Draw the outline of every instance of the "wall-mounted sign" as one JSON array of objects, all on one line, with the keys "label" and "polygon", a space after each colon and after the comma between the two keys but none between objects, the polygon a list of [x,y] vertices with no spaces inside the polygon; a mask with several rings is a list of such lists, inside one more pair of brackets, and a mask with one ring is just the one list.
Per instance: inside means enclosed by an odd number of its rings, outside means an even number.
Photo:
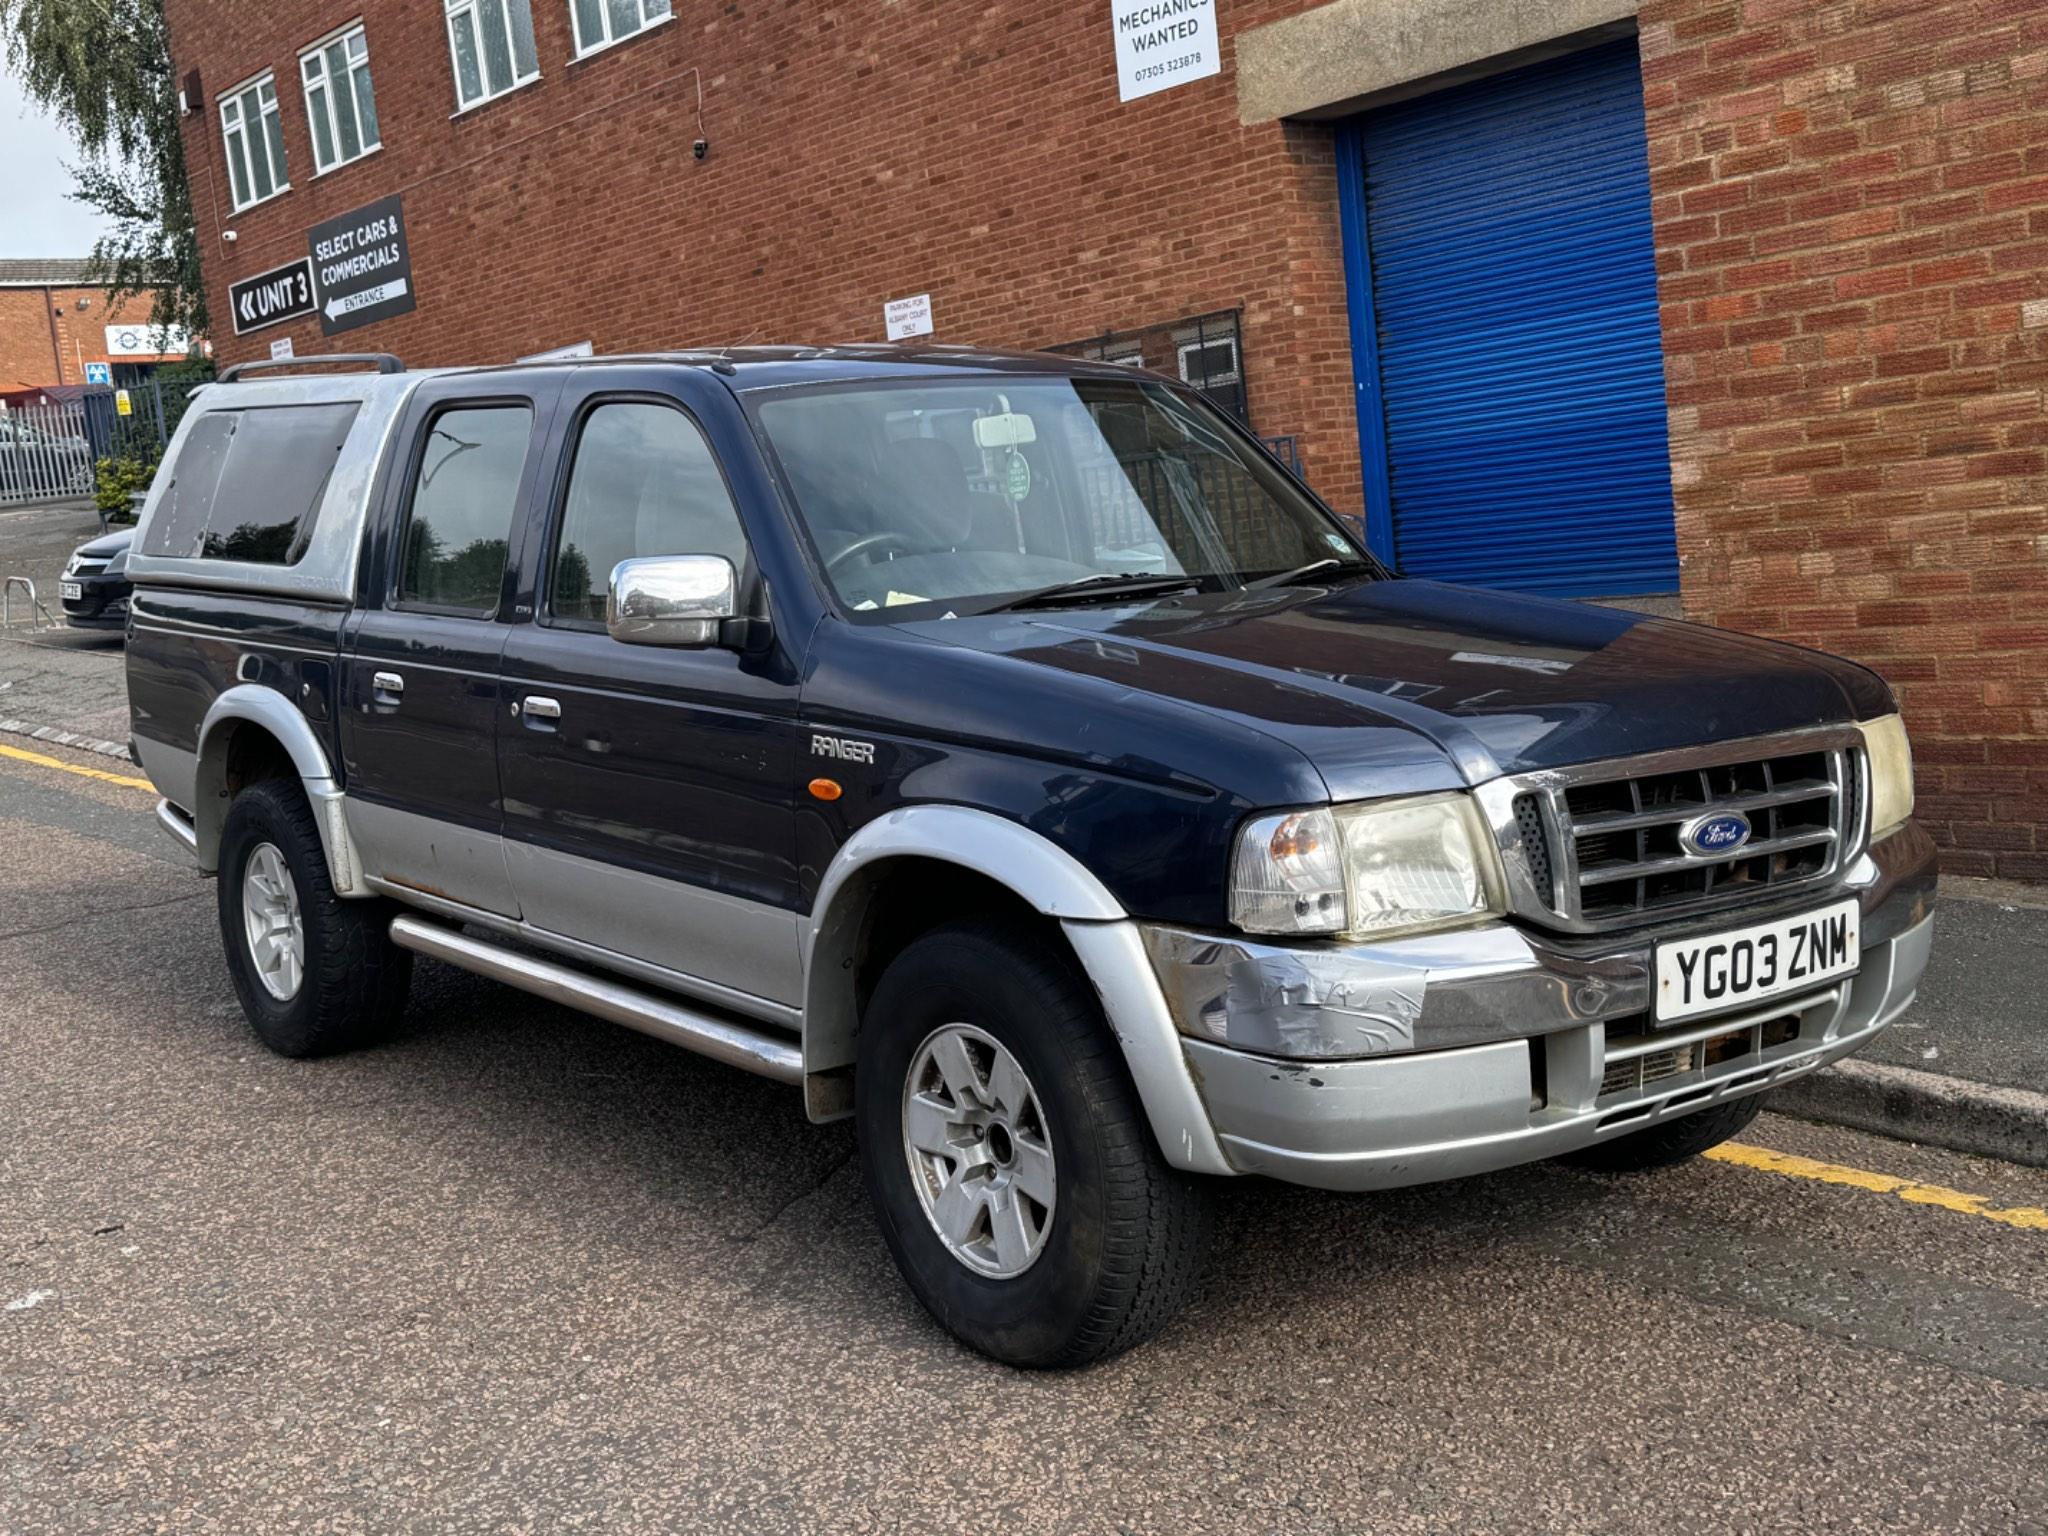
[{"label": "wall-mounted sign", "polygon": [[173,326],[160,328],[146,322],[135,324],[105,326],[106,350],[110,357],[140,357],[183,356],[188,352],[190,344],[187,332],[182,328]]},{"label": "wall-mounted sign", "polygon": [[87,362],[84,368],[86,385],[111,385],[111,364],[104,362]]},{"label": "wall-mounted sign", "polygon": [[586,359],[594,357],[594,345],[590,340],[558,347],[518,358],[518,362],[544,362]]},{"label": "wall-mounted sign", "polygon": [[400,196],[395,194],[313,227],[307,234],[324,334],[330,336],[416,309]]},{"label": "wall-mounted sign", "polygon": [[295,354],[292,339],[288,336],[273,339],[269,345],[269,354],[272,361],[294,358]]},{"label": "wall-mounted sign", "polygon": [[1120,100],[1128,101],[1220,73],[1221,68],[1214,0],[1111,0]]},{"label": "wall-mounted sign", "polygon": [[885,322],[887,339],[893,341],[933,334],[933,326],[931,296],[927,293],[889,301],[885,305]]},{"label": "wall-mounted sign", "polygon": [[295,262],[268,270],[231,284],[229,289],[231,318],[236,335],[243,334],[299,316],[313,313],[317,307],[310,259],[302,258]]}]

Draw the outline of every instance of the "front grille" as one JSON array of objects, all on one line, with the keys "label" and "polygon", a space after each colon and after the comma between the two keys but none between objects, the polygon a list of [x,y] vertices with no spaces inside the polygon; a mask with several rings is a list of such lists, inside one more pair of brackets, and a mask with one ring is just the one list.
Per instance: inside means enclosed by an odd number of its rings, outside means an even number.
[{"label": "front grille", "polygon": [[[1837,872],[1861,835],[1860,765],[1854,747],[1829,745],[1721,761],[1685,762],[1671,754],[1644,760],[1646,771],[1603,775],[1600,764],[1571,772],[1545,795],[1518,794],[1512,809],[1537,901],[1569,926],[1598,929],[1754,900],[1823,880]],[[1749,840],[1729,857],[1689,852],[1679,839],[1682,828],[1699,817],[1739,811],[1751,822]]]},{"label": "front grille", "polygon": [[1697,1048],[1693,1043],[1606,1064],[1599,1093],[1601,1097],[1646,1087],[1665,1079],[1694,1071]]}]

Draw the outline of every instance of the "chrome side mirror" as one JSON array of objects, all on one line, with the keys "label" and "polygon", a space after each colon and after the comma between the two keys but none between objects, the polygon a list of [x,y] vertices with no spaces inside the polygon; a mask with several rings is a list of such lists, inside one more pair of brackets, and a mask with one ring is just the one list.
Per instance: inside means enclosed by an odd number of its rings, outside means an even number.
[{"label": "chrome side mirror", "polygon": [[737,615],[737,576],[732,561],[720,555],[681,555],[634,558],[619,562],[612,572],[608,589],[606,623],[612,639],[629,644],[677,647],[708,647],[719,643],[721,622]]}]

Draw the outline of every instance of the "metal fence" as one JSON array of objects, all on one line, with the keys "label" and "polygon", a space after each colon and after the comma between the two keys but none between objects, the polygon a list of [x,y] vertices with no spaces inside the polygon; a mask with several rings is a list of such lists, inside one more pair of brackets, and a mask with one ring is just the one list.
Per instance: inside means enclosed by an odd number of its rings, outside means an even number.
[{"label": "metal fence", "polygon": [[90,495],[93,488],[95,459],[88,398],[9,409],[0,414],[0,504],[13,504]]},{"label": "metal fence", "polygon": [[96,463],[102,459],[131,459],[153,469],[200,381],[149,379],[126,390],[128,413],[120,411],[120,394],[111,389],[91,391],[70,400],[20,407],[0,407],[0,506],[93,495]]}]

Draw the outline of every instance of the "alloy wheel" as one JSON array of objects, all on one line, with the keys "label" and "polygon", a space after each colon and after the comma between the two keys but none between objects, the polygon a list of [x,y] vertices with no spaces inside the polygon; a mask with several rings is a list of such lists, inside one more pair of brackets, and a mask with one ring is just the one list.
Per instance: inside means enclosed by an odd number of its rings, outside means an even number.
[{"label": "alloy wheel", "polygon": [[305,954],[304,924],[294,880],[278,847],[264,841],[253,848],[245,865],[242,887],[243,918],[249,953],[264,987],[278,1002],[290,1002],[296,995],[303,979]]},{"label": "alloy wheel", "polygon": [[1001,1043],[973,1025],[953,1022],[933,1031],[912,1056],[903,1094],[903,1147],[922,1208],[947,1250],[970,1269],[992,1278],[1009,1279],[1025,1273],[1042,1253],[1054,1219],[1056,1184],[1052,1145],[1040,1099],[1023,1068]]}]

